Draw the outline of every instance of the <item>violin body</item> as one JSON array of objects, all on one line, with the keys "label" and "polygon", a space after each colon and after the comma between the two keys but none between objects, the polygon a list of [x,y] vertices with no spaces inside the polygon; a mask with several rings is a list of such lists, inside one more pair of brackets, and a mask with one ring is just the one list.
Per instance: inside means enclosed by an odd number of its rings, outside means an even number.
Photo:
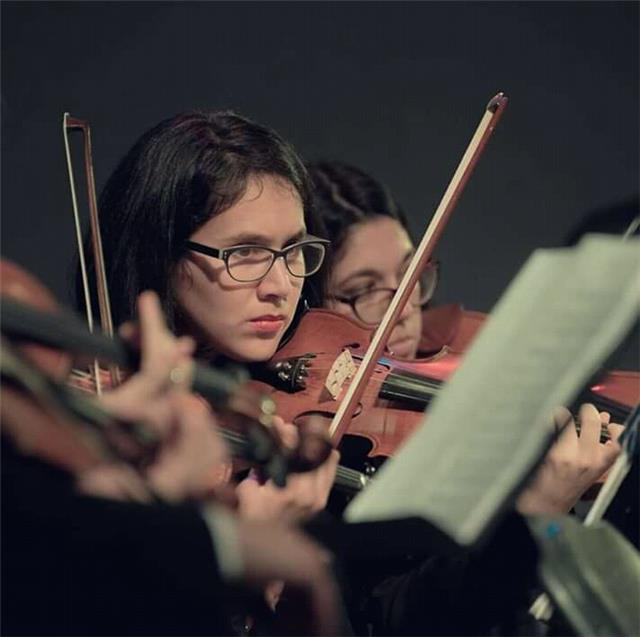
[{"label": "violin body", "polygon": [[[449,304],[426,310],[423,314],[423,330],[420,351],[430,355],[424,373],[433,374],[435,370],[429,365],[440,357],[442,370],[438,378],[446,381],[461,360],[461,356],[472,343],[489,315],[479,312],[466,310],[459,304]],[[640,372],[633,370],[616,370],[605,372],[580,395],[579,402],[592,402],[601,410],[610,412],[615,421],[622,422],[631,408],[640,402]],[[420,360],[411,363],[420,365]]]},{"label": "violin body", "polygon": [[463,354],[469,347],[489,315],[480,312],[467,310],[458,304],[446,304],[425,310],[422,314],[422,337],[418,348],[421,355],[428,356],[441,351],[446,347],[448,352],[455,354]]},{"label": "violin body", "polygon": [[629,409],[640,402],[640,372],[632,370],[615,370],[607,372],[594,384],[589,387],[589,392],[602,406],[606,411],[607,403],[610,403],[610,411],[614,411],[619,406]]},{"label": "violin body", "polygon": [[101,443],[87,431],[82,431],[67,418],[40,404],[30,396],[18,388],[8,386],[3,383],[2,390],[2,400],[0,404],[0,415],[3,433],[9,435],[17,448],[25,455],[39,458],[76,476],[91,468],[107,462],[108,456]]},{"label": "violin body", "polygon": [[[276,354],[266,369],[258,367],[252,371],[260,389],[271,396],[277,406],[277,413],[287,421],[298,425],[313,415],[330,421],[334,416],[354,374],[358,359],[366,349],[372,336],[372,330],[360,322],[324,309],[313,309],[302,317],[294,335]],[[369,456],[390,456],[423,420],[423,409],[416,410],[410,403],[381,398],[380,393],[393,370],[391,359],[382,359],[376,366],[372,377],[368,382],[347,433],[366,437],[372,445]]]}]

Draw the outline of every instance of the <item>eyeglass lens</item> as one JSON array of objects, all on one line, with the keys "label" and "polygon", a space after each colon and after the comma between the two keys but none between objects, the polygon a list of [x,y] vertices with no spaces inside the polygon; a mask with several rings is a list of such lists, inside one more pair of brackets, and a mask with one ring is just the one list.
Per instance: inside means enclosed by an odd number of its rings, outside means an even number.
[{"label": "eyeglass lens", "polygon": [[[227,262],[229,273],[236,280],[246,282],[259,280],[267,274],[273,263],[275,256],[271,251],[259,246],[248,246],[234,250],[229,256]],[[294,277],[305,277],[315,273],[320,267],[324,258],[325,250],[322,244],[308,243],[294,246],[285,251],[284,259],[288,270]]]},{"label": "eyeglass lens", "polygon": [[[358,296],[354,304],[355,314],[364,322],[372,324],[378,324],[383,319],[384,315],[390,304],[395,291],[388,289],[375,289]],[[409,300],[415,307],[420,307],[429,301],[433,295],[437,282],[437,269],[431,268],[424,273],[419,281],[416,285]]]}]

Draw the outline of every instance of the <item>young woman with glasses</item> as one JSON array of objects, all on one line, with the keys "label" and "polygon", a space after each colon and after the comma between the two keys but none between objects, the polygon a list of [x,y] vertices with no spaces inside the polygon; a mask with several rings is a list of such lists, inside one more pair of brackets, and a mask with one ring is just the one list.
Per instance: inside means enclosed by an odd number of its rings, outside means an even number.
[{"label": "young woman with glasses", "polygon": [[[289,145],[272,131],[230,112],[187,113],[165,120],[144,134],[123,158],[106,183],[100,198],[101,232],[114,324],[135,318],[136,298],[143,289],[157,292],[169,327],[177,334],[194,337],[197,357],[213,361],[255,362],[271,359],[303,298],[311,305],[320,303],[324,295],[323,262],[327,241],[319,237],[323,230],[311,212],[309,188],[304,167]],[[334,451],[326,462],[314,471],[290,477],[286,489],[260,483],[251,475],[237,486],[240,515],[249,520],[275,519],[302,520],[323,508],[334,480],[339,454]],[[297,434],[294,425],[279,423],[280,434],[293,445]]]},{"label": "young woman with glasses", "polygon": [[290,146],[270,131],[229,112],[185,114],[166,120],[144,134],[115,169],[100,196],[101,229],[115,324],[133,317],[136,297],[140,290],[153,289],[159,295],[170,326],[177,332],[194,335],[200,355],[210,357],[225,356],[241,362],[270,359],[293,317],[302,294],[310,305],[319,304],[324,295],[324,273],[321,268],[327,241],[317,238],[322,228],[310,211],[310,196],[305,170]]},{"label": "young woman with glasses", "polygon": [[[370,267],[353,286],[340,285],[340,254],[344,263],[356,250],[331,230],[336,239],[332,293],[327,296],[323,260],[327,247],[321,222],[314,212],[307,172],[292,148],[271,130],[232,113],[185,113],[164,121],[143,135],[120,163],[108,181],[100,199],[101,231],[115,324],[134,318],[135,299],[142,290],[151,289],[158,293],[170,327],[178,334],[190,334],[195,340],[199,357],[242,362],[266,361],[272,357],[299,309],[305,304],[320,306],[328,299],[373,320],[381,309],[411,256],[412,247],[399,210],[363,224],[387,223],[384,243],[377,255],[389,259],[389,268]],[[258,517],[283,516],[283,511],[294,506],[298,519],[322,508],[335,473],[335,454],[319,470],[293,478],[284,490],[245,479],[238,488],[241,514]],[[397,354],[411,356],[420,336],[419,309],[433,288],[434,268],[391,338]],[[435,571],[429,567],[417,577],[426,588]],[[544,502],[549,493],[545,482],[531,506]],[[569,480],[571,489],[564,490],[565,501],[579,485]],[[400,619],[396,628],[387,623],[382,631],[404,630]],[[386,210],[384,201],[372,210]],[[600,456],[600,465],[611,461]],[[555,492],[553,506],[559,506]]]}]

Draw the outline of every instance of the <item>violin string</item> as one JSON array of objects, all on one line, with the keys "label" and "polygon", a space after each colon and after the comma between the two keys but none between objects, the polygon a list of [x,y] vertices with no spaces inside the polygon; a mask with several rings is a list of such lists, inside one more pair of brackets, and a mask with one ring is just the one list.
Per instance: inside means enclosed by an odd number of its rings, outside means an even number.
[{"label": "violin string", "polygon": [[[410,400],[421,401],[426,406],[430,400],[441,388],[444,383],[439,380],[401,371],[402,372],[391,372],[382,379],[374,376],[368,381],[372,384],[380,384],[382,390],[392,392],[398,389],[402,389],[406,392],[413,392],[400,397]],[[314,362],[309,366],[309,370],[317,373],[322,376],[328,375],[332,368],[325,365],[318,365]],[[380,394],[380,398],[394,398],[390,395],[384,395]]]}]

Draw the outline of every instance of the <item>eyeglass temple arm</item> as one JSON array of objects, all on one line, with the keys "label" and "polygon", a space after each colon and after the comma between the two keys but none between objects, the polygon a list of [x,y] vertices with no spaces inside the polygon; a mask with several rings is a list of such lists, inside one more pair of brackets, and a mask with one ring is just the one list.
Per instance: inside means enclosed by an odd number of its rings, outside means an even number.
[{"label": "eyeglass temple arm", "polygon": [[186,247],[195,251],[217,258],[221,258],[221,250],[207,246],[206,245],[191,241],[184,242]]}]

